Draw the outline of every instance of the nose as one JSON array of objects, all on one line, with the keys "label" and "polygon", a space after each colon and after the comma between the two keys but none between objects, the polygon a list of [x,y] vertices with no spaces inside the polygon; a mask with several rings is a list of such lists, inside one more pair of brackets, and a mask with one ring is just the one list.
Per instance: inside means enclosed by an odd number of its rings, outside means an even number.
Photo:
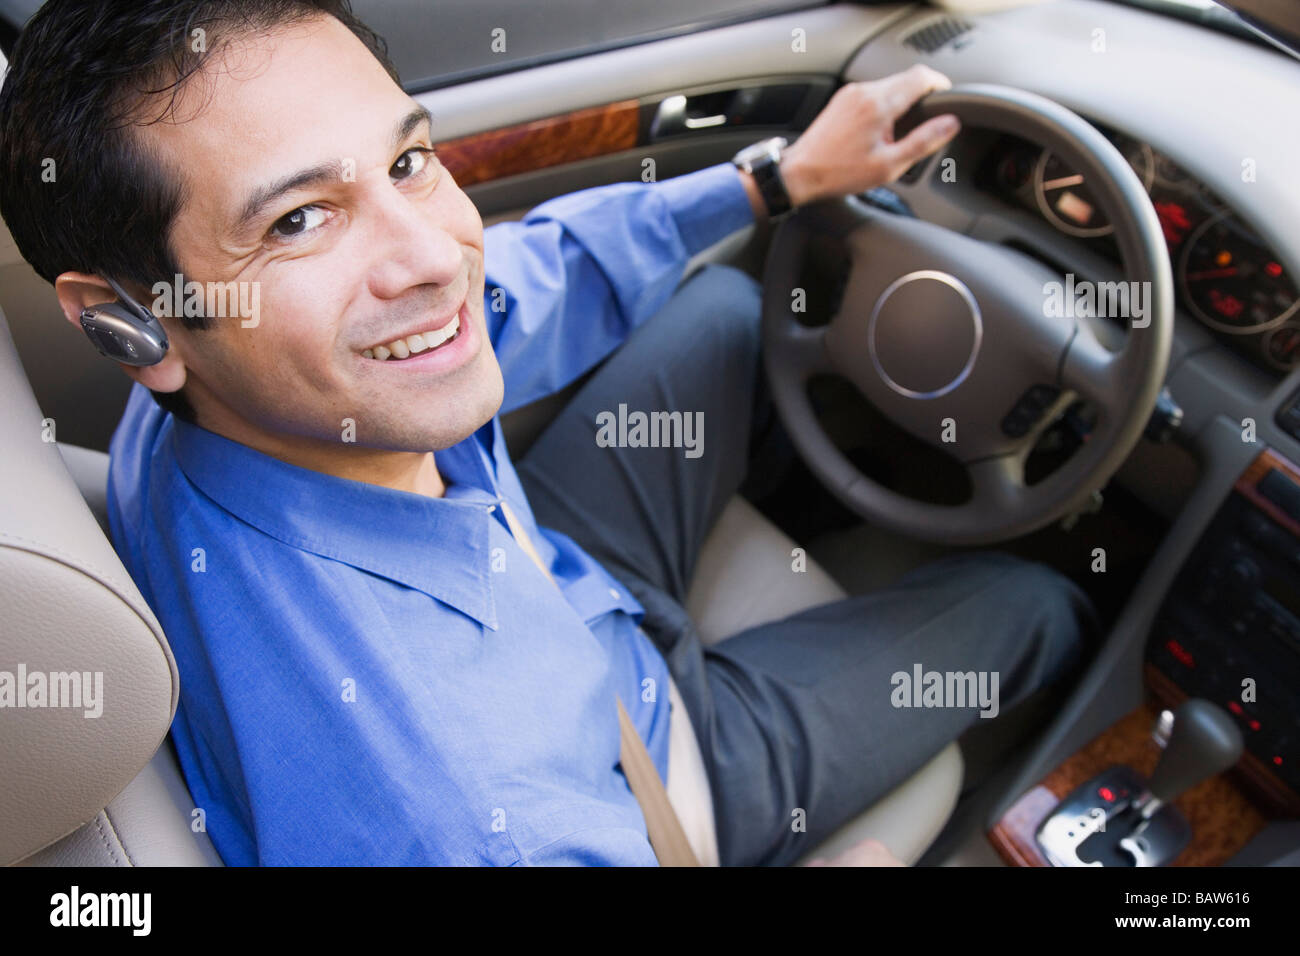
[{"label": "nose", "polygon": [[454,284],[463,270],[465,254],[461,244],[440,219],[437,203],[425,199],[413,200],[388,184],[380,187],[370,204],[371,218],[367,234],[371,265],[369,272],[370,292],[381,300],[399,297],[414,287],[424,285],[448,286]]}]

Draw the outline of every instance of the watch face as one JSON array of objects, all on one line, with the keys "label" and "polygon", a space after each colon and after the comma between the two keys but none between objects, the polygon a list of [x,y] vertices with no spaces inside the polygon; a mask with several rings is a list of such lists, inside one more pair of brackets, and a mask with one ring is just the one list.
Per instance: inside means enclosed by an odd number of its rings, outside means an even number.
[{"label": "watch face", "polygon": [[760,141],[742,149],[733,159],[735,164],[747,166],[766,156],[777,158],[778,151],[787,145],[787,141],[781,137],[775,137]]}]

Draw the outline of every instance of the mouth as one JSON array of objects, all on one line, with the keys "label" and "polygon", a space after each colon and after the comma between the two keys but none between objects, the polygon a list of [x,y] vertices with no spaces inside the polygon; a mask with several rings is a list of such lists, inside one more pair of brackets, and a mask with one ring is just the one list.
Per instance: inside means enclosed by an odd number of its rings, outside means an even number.
[{"label": "mouth", "polygon": [[467,307],[468,297],[450,319],[432,324],[429,328],[362,350],[361,355],[365,358],[383,362],[397,362],[408,361],[418,356],[445,349],[460,338],[462,331],[468,323]]}]

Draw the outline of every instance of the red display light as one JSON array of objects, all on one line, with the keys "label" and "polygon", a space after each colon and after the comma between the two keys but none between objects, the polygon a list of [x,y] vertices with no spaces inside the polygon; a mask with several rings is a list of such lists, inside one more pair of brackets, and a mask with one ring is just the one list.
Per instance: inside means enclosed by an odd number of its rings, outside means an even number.
[{"label": "red display light", "polygon": [[1180,663],[1189,668],[1195,668],[1195,661],[1193,655],[1184,648],[1177,640],[1171,638],[1166,641],[1166,647],[1169,651]]}]

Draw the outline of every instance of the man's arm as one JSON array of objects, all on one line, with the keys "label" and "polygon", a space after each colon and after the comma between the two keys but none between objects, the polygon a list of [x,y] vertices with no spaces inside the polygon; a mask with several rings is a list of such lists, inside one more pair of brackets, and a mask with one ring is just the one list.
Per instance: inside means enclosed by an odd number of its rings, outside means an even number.
[{"label": "man's arm", "polygon": [[[767,218],[766,207],[752,177],[725,163],[658,183],[619,183],[558,197],[533,209],[519,222],[502,223],[485,230],[485,315],[506,385],[503,414],[564,387],[619,346],[631,331],[655,313],[671,296],[692,256],[742,227]],[[919,159],[937,150],[960,129],[955,116],[931,118],[897,143],[893,136],[893,122],[924,94],[952,85],[941,73],[919,66],[877,81],[849,84],[838,90],[812,124],[784,153],[780,171],[793,205],[861,192],[894,180]]]},{"label": "man's arm", "polygon": [[500,223],[485,230],[485,317],[506,385],[502,414],[564,387],[611,352],[668,300],[680,281],[690,257],[754,221],[749,202],[734,166],[724,163],[658,183],[629,182],[588,189],[553,199],[531,210],[521,221]]}]

